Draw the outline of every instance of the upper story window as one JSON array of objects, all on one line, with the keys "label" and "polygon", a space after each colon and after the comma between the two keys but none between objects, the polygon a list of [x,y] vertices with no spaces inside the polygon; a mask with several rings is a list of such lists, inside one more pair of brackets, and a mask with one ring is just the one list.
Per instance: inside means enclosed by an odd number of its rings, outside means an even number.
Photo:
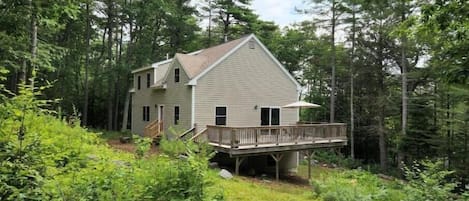
[{"label": "upper story window", "polygon": [[216,107],[215,122],[216,125],[226,125],[227,112],[226,107]]},{"label": "upper story window", "polygon": [[141,76],[138,76],[137,79],[137,89],[140,90],[141,88]]},{"label": "upper story window", "polygon": [[177,84],[180,80],[180,69],[179,68],[175,68],[174,71],[174,79]]},{"label": "upper story window", "polygon": [[147,88],[151,87],[150,86],[150,82],[151,76],[150,78],[150,73],[147,73],[147,81],[146,85],[147,83]]}]

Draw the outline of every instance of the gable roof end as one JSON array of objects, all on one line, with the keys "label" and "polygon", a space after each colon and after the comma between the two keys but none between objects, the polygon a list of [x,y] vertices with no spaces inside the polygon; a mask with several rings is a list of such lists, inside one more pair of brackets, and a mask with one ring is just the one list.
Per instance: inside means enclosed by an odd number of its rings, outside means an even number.
[{"label": "gable roof end", "polygon": [[197,80],[201,78],[202,77],[219,64],[239,49],[245,44],[252,39],[254,39],[267,54],[274,62],[286,75],[294,85],[295,83],[297,90],[301,90],[301,86],[297,81],[284,67],[260,41],[254,34],[250,34],[248,37],[242,38],[243,40],[234,47],[222,57],[215,62],[213,63],[201,72],[199,74],[189,81],[188,85],[197,85]]}]

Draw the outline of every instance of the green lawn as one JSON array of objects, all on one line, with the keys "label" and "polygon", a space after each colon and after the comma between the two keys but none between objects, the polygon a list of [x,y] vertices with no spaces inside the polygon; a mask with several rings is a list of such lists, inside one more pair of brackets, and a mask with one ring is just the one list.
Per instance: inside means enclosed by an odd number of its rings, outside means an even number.
[{"label": "green lawn", "polygon": [[[305,186],[280,182],[270,181],[268,182],[256,179],[253,179],[245,177],[237,177],[237,176],[232,179],[228,180],[223,179],[215,175],[214,183],[216,187],[222,187],[225,197],[227,201],[298,201],[315,200],[312,196],[311,190],[309,186]],[[214,171],[210,171],[214,174],[218,174]]]},{"label": "green lawn", "polygon": [[[289,183],[283,181],[277,182],[270,179],[269,181],[265,181],[248,177],[236,176],[233,179],[227,180],[221,178],[217,175],[218,171],[212,170],[210,173],[214,179],[215,185],[217,187],[221,187],[227,200],[228,201],[303,201],[320,200],[313,198],[312,189],[310,185],[295,184]],[[326,168],[316,166],[312,166],[312,177],[326,176],[330,173],[339,170]],[[304,178],[307,178],[307,166],[301,165],[298,170],[298,175]]]}]

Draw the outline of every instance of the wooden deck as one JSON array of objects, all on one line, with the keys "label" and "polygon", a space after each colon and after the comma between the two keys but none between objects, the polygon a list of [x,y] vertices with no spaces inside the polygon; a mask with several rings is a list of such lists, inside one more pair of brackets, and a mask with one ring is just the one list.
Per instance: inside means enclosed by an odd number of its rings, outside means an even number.
[{"label": "wooden deck", "polygon": [[305,150],[308,162],[308,177],[311,178],[311,161],[313,149],[324,148],[341,147],[347,145],[346,128],[346,124],[340,123],[322,123],[320,124],[302,124],[282,126],[239,127],[214,126],[208,125],[207,128],[194,135],[191,139],[197,142],[204,141],[214,147],[217,151],[229,154],[229,156],[235,158],[235,174],[239,175],[239,166],[247,157],[255,155],[269,155],[274,159],[276,168],[276,180],[279,180],[279,162],[282,158],[285,152],[301,151]]},{"label": "wooden deck", "polygon": [[317,148],[338,147],[346,145],[347,141],[346,132],[346,124],[340,123],[333,123],[329,124],[307,124],[280,126],[241,127],[212,126],[208,125],[204,135],[201,135],[197,140],[202,140],[207,142],[214,147],[217,151],[226,153],[233,157],[236,156],[269,154],[267,153],[307,150]]}]

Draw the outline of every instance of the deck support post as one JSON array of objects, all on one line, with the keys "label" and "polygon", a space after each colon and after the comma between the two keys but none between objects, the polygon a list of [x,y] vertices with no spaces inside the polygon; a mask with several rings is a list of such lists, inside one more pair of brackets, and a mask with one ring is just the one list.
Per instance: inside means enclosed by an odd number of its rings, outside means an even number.
[{"label": "deck support post", "polygon": [[282,153],[277,153],[275,154],[270,154],[271,157],[275,160],[276,164],[276,181],[279,181],[279,161],[282,159],[283,155]]},{"label": "deck support post", "polygon": [[245,159],[245,157],[236,157],[235,168],[235,174],[238,175],[239,175],[239,167],[241,164]]},{"label": "deck support post", "polygon": [[311,179],[311,160],[314,153],[314,151],[308,150],[307,149],[306,153],[308,165],[308,179]]}]

